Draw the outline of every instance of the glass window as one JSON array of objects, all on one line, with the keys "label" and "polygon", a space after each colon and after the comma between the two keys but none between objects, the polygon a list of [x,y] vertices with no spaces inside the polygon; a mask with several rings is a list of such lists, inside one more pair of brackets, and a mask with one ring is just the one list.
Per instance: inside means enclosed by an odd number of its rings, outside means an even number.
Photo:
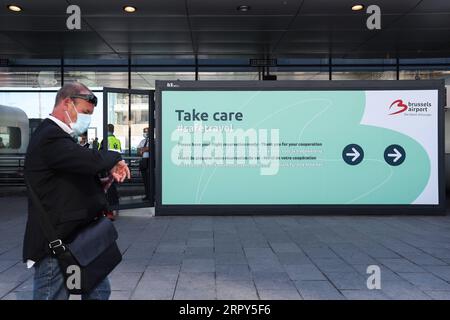
[{"label": "glass window", "polygon": [[277,76],[277,80],[329,80],[329,74],[328,72],[320,71],[309,71],[307,72],[275,72],[276,76]]},{"label": "glass window", "polygon": [[0,88],[14,88],[12,89],[21,88],[56,88],[60,87],[61,83],[61,74],[59,69],[51,70],[46,70],[44,71],[24,69],[24,70],[21,69],[17,71],[11,71],[5,70],[5,72],[0,72]]},{"label": "glass window", "polygon": [[90,88],[97,87],[105,87],[124,88],[128,88],[128,72],[124,71],[120,72],[112,71],[76,71],[66,71],[64,74],[64,79],[65,83],[70,82],[77,81],[82,83]]},{"label": "glass window", "polygon": [[21,145],[21,132],[20,128],[16,127],[1,127],[0,125],[0,149],[20,149]]},{"label": "glass window", "polygon": [[396,80],[396,71],[336,71],[332,70],[332,80]]},{"label": "glass window", "polygon": [[[30,136],[39,125],[52,111],[54,106],[56,94],[56,90],[50,92],[44,91],[20,92],[2,91],[6,89],[0,87],[0,105],[14,109],[19,109],[26,113],[23,116],[27,122]],[[92,132],[97,132],[97,137],[100,141],[103,137],[103,96],[101,92],[93,92],[98,98],[98,104],[92,116],[90,126]],[[27,133],[23,132],[22,134],[26,135],[23,147],[26,148],[29,138]],[[96,136],[88,137],[90,143],[94,140]],[[29,90],[29,88],[20,87],[16,90]],[[4,118],[2,111],[0,111],[0,119]],[[90,88],[93,90],[97,90],[100,88]],[[126,105],[128,111],[128,101]]]},{"label": "glass window", "polygon": [[400,80],[417,80],[438,79],[445,79],[446,83],[446,84],[450,84],[450,70],[424,70],[422,68],[418,69],[400,70]]},{"label": "glass window", "polygon": [[155,80],[195,80],[195,72],[186,72],[182,71],[178,72],[171,71],[165,72],[147,72],[144,71],[140,72],[132,72],[132,89],[155,89]]},{"label": "glass window", "polygon": [[199,72],[199,79],[202,80],[258,80],[258,72]]}]

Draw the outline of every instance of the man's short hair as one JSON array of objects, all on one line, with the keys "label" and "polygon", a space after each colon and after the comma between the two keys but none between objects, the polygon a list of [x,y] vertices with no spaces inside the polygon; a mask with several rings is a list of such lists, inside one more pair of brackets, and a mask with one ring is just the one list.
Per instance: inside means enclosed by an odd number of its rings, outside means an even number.
[{"label": "man's short hair", "polygon": [[79,82],[70,82],[61,87],[57,93],[55,101],[55,106],[57,106],[61,101],[74,95],[77,95],[83,93],[81,92],[87,93],[92,93],[90,89],[86,86],[83,84]]},{"label": "man's short hair", "polygon": [[114,125],[113,124],[109,124],[107,125],[108,131],[109,132],[114,133]]}]

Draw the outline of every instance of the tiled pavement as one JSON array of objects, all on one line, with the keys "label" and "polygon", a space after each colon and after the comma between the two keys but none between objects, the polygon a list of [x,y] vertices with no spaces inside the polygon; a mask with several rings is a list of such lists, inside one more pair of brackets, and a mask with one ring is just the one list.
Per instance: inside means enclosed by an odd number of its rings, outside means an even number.
[{"label": "tiled pavement", "polygon": [[[120,236],[119,243],[124,255],[124,260],[110,276],[112,287],[112,299],[354,299],[450,299],[450,216],[427,217],[423,216],[347,216],[217,217],[152,217],[149,209],[123,211],[116,223]],[[32,273],[20,262],[22,238],[26,219],[25,198],[0,198],[0,299],[31,299]],[[381,290],[369,290],[366,285],[367,277],[366,270],[368,265],[378,265],[381,269]]]}]

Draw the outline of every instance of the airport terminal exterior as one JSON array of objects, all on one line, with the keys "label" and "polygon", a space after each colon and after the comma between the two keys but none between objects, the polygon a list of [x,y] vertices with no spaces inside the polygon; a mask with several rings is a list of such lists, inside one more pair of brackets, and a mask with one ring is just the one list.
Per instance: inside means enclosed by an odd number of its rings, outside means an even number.
[{"label": "airport terminal exterior", "polygon": [[[450,118],[446,109],[450,102],[450,4],[445,0],[356,2],[344,0],[246,1],[159,0],[142,2],[111,0],[67,2],[46,0],[37,2],[0,3],[0,235],[0,298],[30,298],[30,270],[23,270],[17,260],[26,214],[27,193],[24,177],[25,154],[31,137],[53,109],[57,92],[64,84],[77,81],[89,87],[99,100],[84,138],[91,150],[106,147],[111,123],[132,176],[117,187],[119,202],[110,208],[119,211],[119,245],[125,261],[111,276],[116,299],[223,299],[247,296],[251,299],[397,298],[450,299],[450,223],[447,212],[450,177]],[[372,291],[366,285],[367,266],[379,266],[389,280],[386,291]],[[155,289],[155,278],[164,273],[162,289]],[[194,291],[188,287],[195,280],[202,284]]]}]

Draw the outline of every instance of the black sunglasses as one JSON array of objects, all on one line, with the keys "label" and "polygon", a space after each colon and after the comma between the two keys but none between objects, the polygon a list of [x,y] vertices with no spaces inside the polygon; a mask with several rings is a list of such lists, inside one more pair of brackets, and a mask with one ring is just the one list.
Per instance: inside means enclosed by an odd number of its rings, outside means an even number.
[{"label": "black sunglasses", "polygon": [[93,94],[87,94],[83,95],[73,95],[69,97],[72,98],[79,98],[84,100],[96,106],[98,101],[97,97]]}]

